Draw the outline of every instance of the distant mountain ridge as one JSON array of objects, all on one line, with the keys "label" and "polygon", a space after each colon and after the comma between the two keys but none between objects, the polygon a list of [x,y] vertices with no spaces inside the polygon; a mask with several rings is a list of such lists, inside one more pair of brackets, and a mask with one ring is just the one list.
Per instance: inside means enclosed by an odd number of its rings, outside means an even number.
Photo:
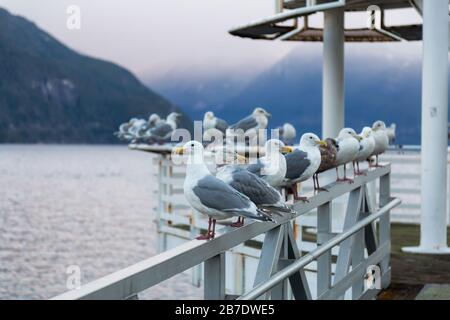
[{"label": "distant mountain ridge", "polygon": [[[183,86],[180,81],[176,87],[167,86],[164,90],[165,95],[171,98],[176,96],[178,104],[197,119],[201,119],[204,111],[209,108],[231,123],[247,115],[257,106],[263,107],[272,112],[271,126],[276,127],[287,121],[292,123],[296,126],[298,133],[309,131],[320,133],[322,113],[322,57],[305,54],[300,46],[255,78],[239,88],[238,83],[233,83],[234,75],[220,77],[229,87],[236,88],[232,91],[220,91],[215,97],[216,104],[212,103],[202,110],[198,110],[191,102],[190,97],[199,95],[190,85]],[[394,121],[397,125],[397,142],[401,144],[420,144],[421,92],[421,65],[420,54],[408,58],[377,52],[367,55],[362,55],[357,50],[347,49],[345,65],[345,85],[346,125],[359,130],[364,126],[372,124],[375,120],[383,119],[388,125]],[[185,96],[176,95],[181,86]],[[196,83],[196,78],[193,74],[192,82]],[[211,79],[216,79],[218,75],[212,75]],[[200,81],[207,81],[203,75]]]},{"label": "distant mountain ridge", "polygon": [[[134,116],[147,118],[153,111],[163,116],[173,111],[182,112],[179,108],[145,86],[133,75],[125,69],[112,63],[84,56],[68,48],[31,22],[21,17],[12,15],[0,7],[0,142],[87,143],[105,143],[118,142],[112,134],[119,124]],[[181,125],[191,130],[192,126],[190,118],[183,114]]]}]

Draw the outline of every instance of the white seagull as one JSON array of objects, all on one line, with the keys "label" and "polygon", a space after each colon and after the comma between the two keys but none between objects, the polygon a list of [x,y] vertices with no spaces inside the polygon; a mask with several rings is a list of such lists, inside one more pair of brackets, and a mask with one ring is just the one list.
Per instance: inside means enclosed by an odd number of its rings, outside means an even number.
[{"label": "white seagull", "polygon": [[385,123],[382,121],[377,121],[372,125],[373,134],[375,141],[375,147],[373,152],[370,156],[376,156],[376,162],[375,167],[379,167],[378,157],[388,149],[389,145],[389,139],[388,137]]},{"label": "white seagull", "polygon": [[173,112],[175,113],[170,113],[167,117],[165,121],[161,121],[155,125],[156,126],[147,131],[145,138],[151,143],[157,143],[161,144],[170,141],[173,131],[177,129],[178,124],[178,120],[181,114]]},{"label": "white seagull", "polygon": [[236,190],[221,180],[211,175],[206,166],[203,157],[204,149],[201,143],[194,141],[190,141],[180,148],[174,149],[177,154],[188,154],[186,176],[184,183],[184,193],[187,200],[193,208],[203,214],[209,216],[209,223],[207,235],[196,238],[202,240],[208,240],[214,238],[216,220],[222,220],[237,216],[253,219],[259,221],[270,221],[274,222],[270,215],[261,210],[246,196]]},{"label": "white seagull", "polygon": [[[360,138],[353,129],[349,128],[343,128],[339,134],[338,138],[336,139],[337,149],[336,169],[337,177],[337,181],[341,182],[348,182],[352,183],[353,181],[352,179],[348,179],[346,173],[346,166],[349,162],[353,162],[358,154],[360,147],[359,141],[361,140],[361,136]],[[339,178],[338,166],[342,165],[344,166],[344,178],[342,179]]]},{"label": "white seagull", "polygon": [[224,135],[229,126],[227,122],[221,119],[216,117],[212,111],[209,111],[205,113],[203,123],[203,129],[206,131],[210,129],[215,129],[221,131]]},{"label": "white seagull", "polygon": [[307,198],[298,196],[297,184],[311,178],[316,173],[320,166],[321,162],[321,157],[320,146],[326,146],[326,142],[322,141],[318,136],[312,133],[306,133],[301,138],[299,147],[295,149],[292,153],[285,155],[287,166],[283,187],[290,188],[295,200],[307,201]]},{"label": "white seagull", "polygon": [[256,108],[251,115],[241,120],[228,128],[231,130],[227,130],[227,136],[246,136],[251,141],[258,138],[260,129],[266,129],[268,125],[268,119],[272,115],[262,108]]},{"label": "white seagull", "polygon": [[289,123],[285,123],[282,127],[278,128],[281,141],[282,141],[287,145],[293,144],[292,143],[292,142],[296,137],[297,133],[295,127],[291,124]]},{"label": "white seagull", "polygon": [[364,127],[362,131],[359,136],[363,139],[360,142],[360,149],[354,161],[356,162],[357,168],[356,175],[361,175],[364,174],[360,171],[359,162],[368,160],[372,154],[375,148],[375,138],[374,140],[372,129],[369,127]]},{"label": "white seagull", "polygon": [[286,173],[286,160],[283,153],[289,153],[294,150],[290,147],[285,146],[283,142],[275,139],[271,139],[265,143],[265,156],[260,158],[255,161],[257,163],[251,164],[247,167],[247,170],[260,177],[273,187],[280,187],[285,177]]},{"label": "white seagull", "polygon": [[[232,165],[221,167],[218,171],[216,177],[228,184],[235,189],[248,197],[252,202],[256,204],[258,208],[270,214],[269,215],[287,213],[294,214],[295,212],[286,205],[282,198],[281,194],[264,180],[240,166]],[[232,225],[238,227],[243,225],[244,218],[238,217],[238,221]]]}]

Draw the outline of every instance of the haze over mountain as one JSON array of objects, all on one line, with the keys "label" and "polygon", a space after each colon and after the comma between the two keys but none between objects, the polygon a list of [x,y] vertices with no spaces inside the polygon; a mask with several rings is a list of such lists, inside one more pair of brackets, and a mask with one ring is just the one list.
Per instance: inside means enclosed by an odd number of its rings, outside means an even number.
[{"label": "haze over mountain", "polygon": [[[238,82],[232,82],[236,75],[231,76],[221,75],[218,85],[225,83],[234,90],[224,90],[214,96],[207,108],[198,109],[189,99],[199,94],[189,85],[185,85],[181,82],[173,81],[174,86],[168,85],[163,90],[165,95],[174,99],[188,112],[194,114],[193,119],[201,119],[205,109],[212,109],[220,116],[232,122],[250,113],[255,106],[262,106],[273,113],[271,124],[273,128],[287,121],[292,122],[300,132],[311,131],[321,133],[322,77],[322,56],[304,55],[300,46],[273,66],[272,66],[241,88]],[[370,55],[361,55],[355,50],[348,49],[345,68],[346,106],[346,125],[359,129],[380,119],[384,120],[388,125],[393,122],[397,124],[397,142],[401,144],[420,144],[421,90],[421,61],[415,55],[408,57],[396,56],[375,52]],[[196,77],[193,73],[191,83],[196,83]],[[204,97],[211,95],[214,91],[207,93],[203,92]],[[202,82],[207,82],[206,78],[201,76]],[[185,94],[181,96],[176,93],[181,91]],[[218,79],[214,74],[213,79]]]},{"label": "haze over mountain", "polygon": [[[12,15],[0,7],[0,142],[58,142],[81,143],[104,143],[117,142],[113,134],[119,124],[134,116],[147,118],[153,111],[164,116],[172,111],[180,111],[180,109],[142,84],[134,75],[120,66],[104,61],[84,56],[68,48],[31,22],[21,17]],[[184,127],[191,128],[191,121],[184,115],[180,124]]]}]

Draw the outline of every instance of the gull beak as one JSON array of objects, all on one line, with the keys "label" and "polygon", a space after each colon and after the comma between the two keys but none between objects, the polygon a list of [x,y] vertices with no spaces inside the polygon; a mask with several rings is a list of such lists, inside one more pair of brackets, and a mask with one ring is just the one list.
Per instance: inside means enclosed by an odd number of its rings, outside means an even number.
[{"label": "gull beak", "polygon": [[294,152],[293,151],[293,148],[289,146],[284,146],[280,148],[281,153],[285,154],[290,153]]},{"label": "gull beak", "polygon": [[323,140],[319,140],[318,143],[318,145],[323,147],[327,147],[327,142]]},{"label": "gull beak", "polygon": [[246,157],[239,154],[236,154],[236,158],[238,162],[238,163],[243,164],[247,163],[247,159]]},{"label": "gull beak", "polygon": [[363,138],[362,137],[358,135],[354,135],[354,139],[355,137],[359,142],[363,140]]},{"label": "gull beak", "polygon": [[267,112],[265,112],[265,114],[267,117],[271,117],[273,115]]},{"label": "gull beak", "polygon": [[183,155],[185,150],[184,149],[183,147],[178,147],[174,149],[174,153],[178,155]]}]

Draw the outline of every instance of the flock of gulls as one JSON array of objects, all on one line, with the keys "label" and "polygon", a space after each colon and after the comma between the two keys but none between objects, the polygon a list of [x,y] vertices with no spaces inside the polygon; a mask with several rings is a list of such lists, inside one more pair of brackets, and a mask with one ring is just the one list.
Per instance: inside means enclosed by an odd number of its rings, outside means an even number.
[{"label": "flock of gulls", "polygon": [[[299,145],[291,146],[297,134],[295,127],[288,123],[278,128],[279,138],[266,141],[261,151],[261,157],[249,160],[244,154],[236,152],[236,148],[229,148],[229,144],[236,144],[236,136],[244,136],[243,142],[247,147],[253,139],[260,143],[261,129],[267,129],[271,114],[261,108],[256,108],[251,115],[230,126],[225,120],[218,118],[210,111],[205,113],[203,121],[203,143],[191,141],[173,149],[175,155],[183,156],[186,161],[186,177],[184,183],[184,194],[190,205],[199,212],[208,216],[209,220],[207,233],[196,238],[203,240],[214,239],[216,221],[237,217],[237,221],[230,225],[234,227],[243,227],[245,218],[263,222],[276,222],[277,216],[291,215],[295,214],[291,206],[287,204],[289,196],[293,196],[294,201],[308,201],[307,197],[299,197],[297,184],[313,178],[315,192],[324,192],[328,191],[320,187],[319,174],[332,169],[336,170],[336,181],[340,183],[353,183],[347,172],[348,166],[352,164],[354,176],[365,175],[360,169],[360,162],[368,161],[369,167],[379,167],[378,156],[386,151],[395,138],[395,124],[388,129],[383,121],[377,121],[370,127],[364,127],[360,133],[350,128],[343,128],[337,137],[322,139],[312,133],[306,133],[301,136]],[[153,144],[162,144],[170,141],[170,135],[177,127],[178,114],[172,113],[164,120],[156,115],[151,115],[148,121],[141,119],[132,119],[127,123],[121,125],[116,135],[120,138],[131,142],[142,141]],[[338,168],[343,166],[344,176],[340,177]],[[213,142],[221,141],[219,145]]]},{"label": "flock of gulls", "polygon": [[141,142],[149,144],[162,144],[171,142],[172,133],[178,128],[178,122],[181,114],[173,112],[168,115],[166,119],[162,119],[159,115],[155,114],[151,115],[148,120],[135,118],[130,119],[129,121],[120,125],[118,130],[115,134],[120,140],[135,143]]}]

